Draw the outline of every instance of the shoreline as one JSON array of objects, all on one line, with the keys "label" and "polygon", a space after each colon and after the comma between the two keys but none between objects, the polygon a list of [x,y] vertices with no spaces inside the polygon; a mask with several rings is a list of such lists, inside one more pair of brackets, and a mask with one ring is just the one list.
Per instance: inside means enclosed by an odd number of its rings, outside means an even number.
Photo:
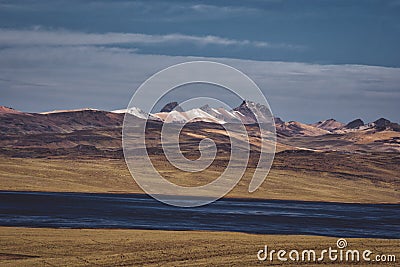
[{"label": "shoreline", "polygon": [[[350,202],[324,201],[303,200],[293,199],[284,199],[254,198],[238,197],[228,195],[216,200],[216,201],[220,201],[257,202],[266,202],[264,201],[273,202],[287,202],[306,203],[325,204],[329,204],[333,205],[337,204],[346,205],[346,204],[351,205],[369,206],[378,205],[400,205],[400,200],[397,202]],[[133,198],[138,198],[143,197],[155,199],[153,197],[145,193],[133,192],[91,192],[69,191],[51,191],[45,190],[41,191],[31,190],[6,190],[0,189],[0,193],[24,193],[41,194],[45,193],[52,194],[70,194],[97,195],[101,195],[108,196],[106,195],[115,196],[129,196]]]},{"label": "shoreline", "polygon": [[[0,225],[0,228],[12,228],[16,229],[39,230],[75,230],[108,231],[148,231],[178,233],[193,233],[224,234],[242,234],[259,236],[282,237],[291,237],[295,238],[299,237],[320,238],[329,238],[338,239],[343,237],[338,235],[337,236],[333,235],[315,234],[297,234],[299,233],[291,234],[285,234],[277,233],[279,234],[269,233],[248,232],[225,230],[206,230],[168,229],[143,228],[127,228],[117,227],[113,228],[103,227],[104,228],[98,227],[53,227],[43,226],[45,227],[37,226],[16,226]],[[391,241],[398,240],[400,246],[400,238],[396,237],[353,237],[343,236],[347,239],[355,239],[376,240],[380,240]]]}]

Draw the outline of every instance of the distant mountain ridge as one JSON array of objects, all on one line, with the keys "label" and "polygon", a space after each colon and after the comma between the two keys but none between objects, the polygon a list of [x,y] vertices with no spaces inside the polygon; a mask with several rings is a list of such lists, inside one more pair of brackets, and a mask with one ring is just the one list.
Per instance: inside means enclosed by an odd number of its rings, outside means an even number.
[{"label": "distant mountain ridge", "polygon": [[311,124],[307,124],[299,122],[293,121],[286,122],[279,118],[273,116],[266,106],[250,101],[243,101],[239,106],[230,110],[223,108],[214,108],[207,105],[189,110],[184,111],[177,102],[167,103],[159,112],[150,114],[143,111],[139,108],[135,107],[111,111],[112,112],[88,108],[71,110],[62,110],[39,113],[27,113],[19,111],[6,107],[0,107],[0,131],[3,133],[16,132],[28,132],[32,133],[49,132],[65,132],[72,131],[76,129],[83,129],[97,127],[118,127],[122,126],[123,118],[124,114],[129,114],[140,120],[146,119],[158,122],[171,123],[187,123],[204,122],[220,124],[233,123],[242,123],[248,125],[259,123],[270,123],[274,120],[277,134],[283,136],[317,136],[329,134],[342,134],[360,131],[391,131],[400,132],[400,125],[383,118],[381,118],[373,122],[365,124],[361,119],[357,119],[345,124],[334,119],[330,119]]},{"label": "distant mountain ridge", "polygon": [[[160,112],[152,114],[147,114],[142,111],[139,113],[147,115],[143,116],[136,116],[140,118],[146,118],[159,120],[168,123],[180,123],[197,122],[201,121],[206,122],[212,122],[221,124],[230,123],[256,124],[257,123],[270,123],[274,120],[277,132],[285,136],[317,136],[327,134],[342,134],[348,132],[360,130],[372,130],[383,131],[385,130],[400,131],[400,125],[383,118],[373,122],[366,124],[360,119],[357,119],[345,124],[332,118],[312,124],[307,124],[299,122],[293,121],[286,122],[279,118],[273,116],[267,107],[258,103],[244,100],[239,106],[230,110],[223,108],[214,108],[207,105],[186,111],[181,108],[177,102],[168,103],[162,108]],[[133,112],[129,111],[128,113],[135,115]],[[137,112],[137,108],[133,108]]]},{"label": "distant mountain ridge", "polygon": [[[136,107],[118,110],[112,112],[93,109],[64,110],[39,113],[28,113],[5,107],[0,107],[0,144],[4,147],[0,148],[1,154],[25,156],[30,155],[57,155],[61,153],[82,153],[87,150],[100,155],[107,153],[114,153],[121,156],[121,137],[123,121],[125,116],[131,116],[131,121],[139,125],[147,120],[152,134],[156,134],[162,127],[162,123],[187,123],[187,126],[194,135],[199,134],[203,136],[220,133],[226,123],[233,124],[243,122],[252,137],[252,144],[255,149],[259,144],[256,134],[262,129],[255,122],[256,117],[261,123],[270,123],[274,120],[278,142],[277,149],[284,150],[341,151],[348,153],[357,153],[361,151],[400,152],[400,125],[383,118],[374,121],[366,124],[359,119],[346,124],[330,119],[311,124],[307,124],[295,121],[286,122],[277,117],[273,117],[265,106],[249,101],[244,101],[236,108],[229,110],[222,108],[215,108],[207,105],[189,110],[178,111],[174,108],[170,112],[165,111],[149,114]],[[222,138],[220,142],[225,145],[226,140]],[[188,140],[194,137],[188,135]]]},{"label": "distant mountain ridge", "polygon": [[0,133],[5,135],[10,134],[30,134],[53,133],[65,133],[72,132],[76,130],[81,130],[97,128],[106,128],[121,127],[124,115],[110,112],[92,109],[66,110],[41,113],[29,113],[17,111],[14,110],[11,112],[0,107]]}]

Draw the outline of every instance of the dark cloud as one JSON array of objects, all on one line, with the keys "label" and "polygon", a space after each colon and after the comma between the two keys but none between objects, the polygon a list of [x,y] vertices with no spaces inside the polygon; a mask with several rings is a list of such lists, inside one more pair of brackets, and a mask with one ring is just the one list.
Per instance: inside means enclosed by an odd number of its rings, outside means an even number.
[{"label": "dark cloud", "polygon": [[[200,59],[207,59],[228,64],[239,69],[248,75],[257,83],[268,99],[274,113],[288,120],[297,120],[311,122],[333,117],[346,122],[358,116],[370,121],[382,116],[399,121],[398,113],[400,74],[400,69],[372,66],[350,65],[324,65],[300,63],[258,61],[227,59],[183,57],[136,54],[129,50],[86,46],[36,47],[27,47],[26,46],[0,50],[0,80],[2,104],[28,111],[46,111],[54,109],[64,109],[90,107],[111,110],[125,107],[137,87],[153,74],[173,64]],[[191,95],[190,90],[185,95]]]}]

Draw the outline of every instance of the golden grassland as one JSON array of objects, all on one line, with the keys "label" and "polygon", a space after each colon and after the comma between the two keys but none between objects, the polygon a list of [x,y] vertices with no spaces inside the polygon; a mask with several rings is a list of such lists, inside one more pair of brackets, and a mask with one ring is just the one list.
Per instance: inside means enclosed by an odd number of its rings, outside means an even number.
[{"label": "golden grassland", "polygon": [[[226,232],[176,231],[144,230],[94,229],[62,229],[32,228],[0,227],[0,266],[12,266],[238,266],[297,265],[318,266],[322,265],[337,266],[350,265],[345,263],[325,261],[321,263],[289,262],[283,263],[277,260],[261,262],[257,259],[257,252],[266,245],[271,249],[284,249],[288,251],[295,249],[299,251],[310,249],[315,250],[318,256],[322,249],[336,248],[337,238],[331,237],[291,235],[262,235]],[[400,255],[400,240],[370,239],[347,238],[348,249],[370,250],[375,254],[395,255],[398,263]],[[397,266],[393,263],[384,263],[384,266]],[[356,266],[363,266],[366,262],[361,262]]]},{"label": "golden grassland", "polygon": [[[328,166],[326,162],[319,165],[328,167],[322,169],[306,160],[304,164],[297,169],[285,168],[290,159],[278,160],[263,185],[254,193],[248,193],[248,186],[252,173],[248,172],[234,189],[226,197],[249,198],[295,200],[343,202],[356,203],[399,203],[400,198],[398,170],[394,168],[381,169],[375,174],[366,168],[368,161],[364,161],[362,168],[343,167],[339,169]],[[110,159],[41,159],[0,157],[0,190],[33,191],[66,192],[111,193],[143,193],[131,177],[124,160]],[[179,173],[171,169],[165,168],[161,171],[165,177],[178,184],[193,186],[203,184],[219,174],[220,170],[211,168],[197,175]]]}]

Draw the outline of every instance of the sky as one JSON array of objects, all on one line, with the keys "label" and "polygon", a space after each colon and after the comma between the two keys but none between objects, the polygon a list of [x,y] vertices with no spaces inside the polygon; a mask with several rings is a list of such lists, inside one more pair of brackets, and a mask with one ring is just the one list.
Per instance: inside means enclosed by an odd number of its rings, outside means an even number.
[{"label": "sky", "polygon": [[136,89],[153,74],[174,64],[196,60],[209,60],[228,64],[238,69],[255,81],[266,97],[274,114],[285,120],[295,120],[310,123],[331,118],[346,122],[359,117],[368,122],[383,117],[399,122],[400,82],[400,0],[346,0],[342,1],[316,0],[306,0],[192,1],[188,0],[173,1],[81,0],[0,0],[0,104],[24,111],[39,112],[57,109],[70,109],[88,107],[109,110],[125,108]]}]

